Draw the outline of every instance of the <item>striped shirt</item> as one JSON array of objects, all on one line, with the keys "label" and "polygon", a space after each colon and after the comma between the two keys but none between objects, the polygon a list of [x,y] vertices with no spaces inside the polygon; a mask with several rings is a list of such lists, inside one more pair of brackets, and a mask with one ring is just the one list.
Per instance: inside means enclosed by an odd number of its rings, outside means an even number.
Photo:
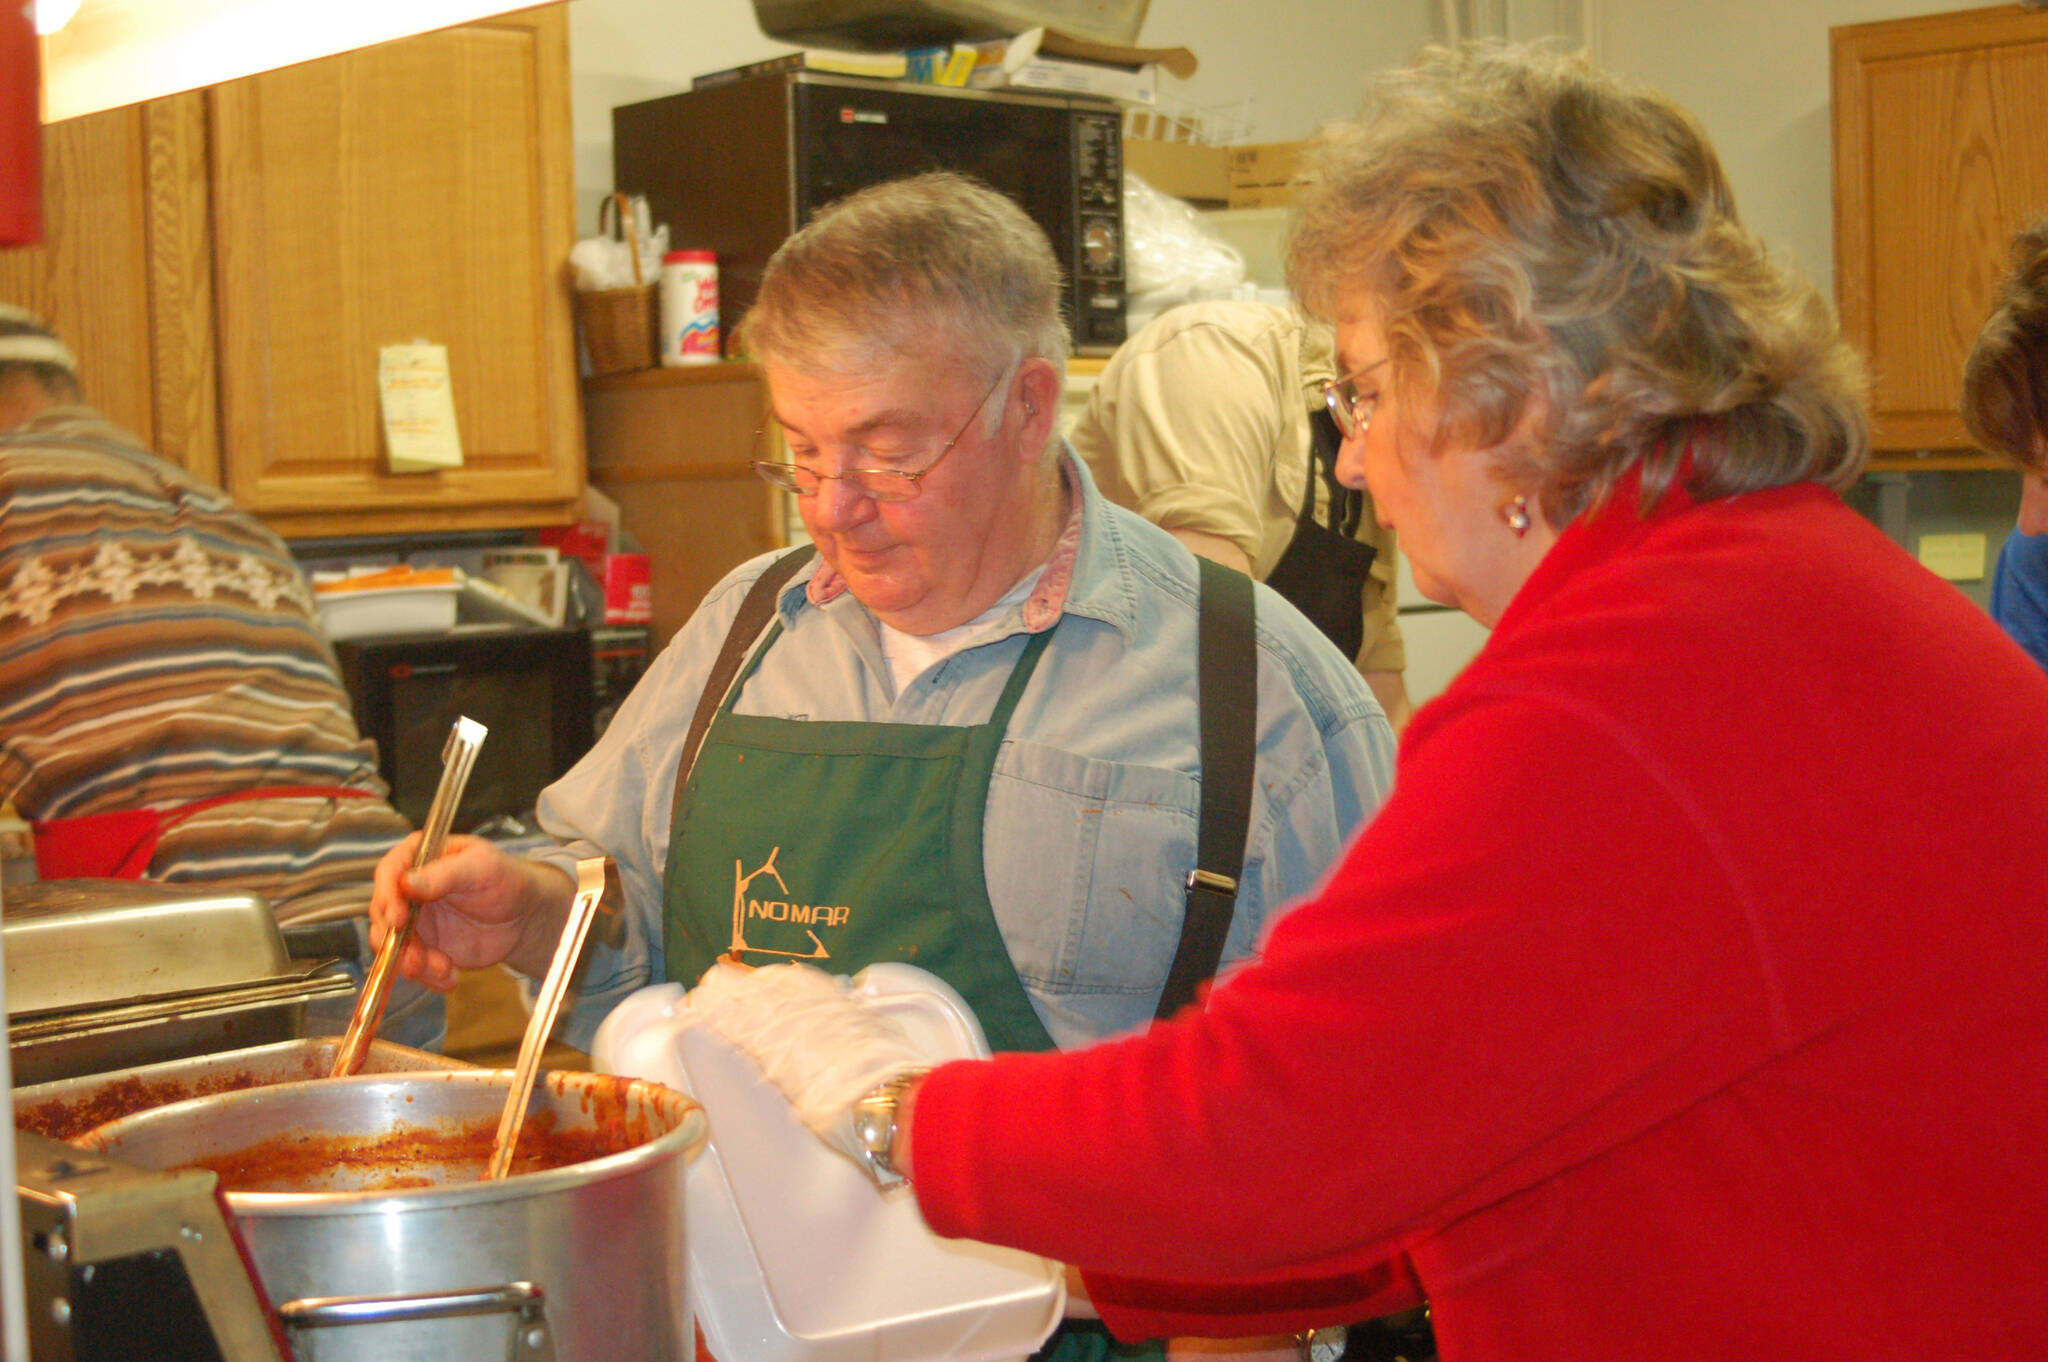
[{"label": "striped shirt", "polygon": [[168,810],[222,793],[278,786],[335,786],[369,791],[370,798],[262,798],[222,804],[169,827],[148,870],[149,879],[260,892],[284,920],[362,908],[375,862],[411,825],[388,804],[373,745],[359,736],[328,645],[316,626],[310,588],[282,541],[234,506],[228,495],[154,456],[92,410],[63,406],[0,433],[0,792],[26,817],[43,820],[138,808]]}]

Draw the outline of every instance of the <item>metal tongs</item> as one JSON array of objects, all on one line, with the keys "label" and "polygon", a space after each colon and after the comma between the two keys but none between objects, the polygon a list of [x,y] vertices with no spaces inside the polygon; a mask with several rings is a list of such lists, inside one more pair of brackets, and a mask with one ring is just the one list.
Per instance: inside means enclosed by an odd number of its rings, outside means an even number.
[{"label": "metal tongs", "polygon": [[[360,1072],[381,1021],[398,958],[412,934],[417,914],[417,904],[401,928],[389,933],[376,955],[347,1028],[338,1047],[331,1077],[344,1077]],[[443,750],[443,769],[413,862],[415,868],[436,859],[458,809],[478,751],[487,732],[486,726],[464,717],[456,719]]]},{"label": "metal tongs", "polygon": [[536,1077],[539,1061],[553,1026],[577,960],[606,888],[608,858],[594,857],[577,861],[577,886],[564,930],[549,968],[537,994],[515,1066],[512,1084],[495,1137],[492,1155],[483,1176],[484,1180],[502,1179],[508,1173],[523,1118]]}]

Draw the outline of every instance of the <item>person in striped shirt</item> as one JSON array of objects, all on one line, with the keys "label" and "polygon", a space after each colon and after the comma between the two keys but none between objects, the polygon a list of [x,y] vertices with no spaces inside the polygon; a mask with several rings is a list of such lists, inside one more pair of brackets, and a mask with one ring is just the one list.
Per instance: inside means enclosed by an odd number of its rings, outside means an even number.
[{"label": "person in striped shirt", "polygon": [[[84,403],[73,354],[29,312],[0,304],[0,794],[34,825],[41,877],[113,876],[262,894],[283,924],[361,915],[376,861],[412,827],[389,803],[372,744],[359,734],[329,646],[317,627],[309,584],[284,543],[214,487],[160,458]],[[395,997],[386,1031],[418,1043],[440,1037],[438,995],[416,1000],[432,1014],[401,1025]]]}]

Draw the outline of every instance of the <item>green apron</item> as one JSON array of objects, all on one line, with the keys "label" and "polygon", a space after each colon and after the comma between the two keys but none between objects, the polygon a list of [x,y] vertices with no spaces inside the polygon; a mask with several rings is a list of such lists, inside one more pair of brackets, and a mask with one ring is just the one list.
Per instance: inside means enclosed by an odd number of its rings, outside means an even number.
[{"label": "green apron", "polygon": [[1010,717],[1051,636],[1051,630],[1029,639],[988,722],[975,727],[787,719],[734,714],[733,702],[781,631],[774,626],[717,712],[698,755],[670,837],[664,892],[667,977],[690,984],[726,953],[754,966],[798,959],[843,976],[880,961],[904,961],[933,972],[957,990],[976,1012],[993,1050],[1043,1050],[1053,1046],[1012,966],[994,917],[983,874],[983,823],[990,778]]},{"label": "green apron", "polygon": [[[905,961],[939,975],[969,1002],[994,1051],[1036,1051],[1054,1047],[1010,961],[989,901],[983,868],[983,828],[989,780],[1011,716],[1050,639],[1050,629],[1029,640],[986,724],[967,727],[767,718],[732,713],[737,694],[781,633],[777,623],[733,686],[707,731],[673,821],[664,878],[665,952],[668,979],[691,983],[724,954],[754,965],[800,959],[842,976],[879,961]],[[1163,1358],[1159,1344],[1119,1345],[1096,1324],[1065,1325],[1036,1356],[1044,1362]]]}]

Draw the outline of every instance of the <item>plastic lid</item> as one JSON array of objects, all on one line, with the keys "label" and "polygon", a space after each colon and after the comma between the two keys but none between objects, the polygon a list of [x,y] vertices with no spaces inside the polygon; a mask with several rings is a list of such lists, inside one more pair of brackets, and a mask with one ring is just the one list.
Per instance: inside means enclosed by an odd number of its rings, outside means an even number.
[{"label": "plastic lid", "polygon": [[[682,987],[672,983],[640,990],[620,1003],[598,1032],[591,1055],[598,1068],[652,1079],[693,1095],[705,1108],[710,1137],[688,1167],[684,1204],[690,1297],[712,1357],[739,1362],[1023,1362],[1048,1338],[1064,1312],[1064,1273],[1058,1265],[1020,1251],[934,1236],[906,1188],[881,1193],[855,1164],[811,1135],[751,1060],[705,1028],[681,1020]],[[854,977],[857,992],[904,1027],[918,1051],[934,1062],[989,1053],[980,1026],[961,997],[936,976],[905,963],[874,964]]]},{"label": "plastic lid", "polygon": [[715,252],[703,249],[680,249],[668,251],[663,258],[665,263],[715,263]]}]

